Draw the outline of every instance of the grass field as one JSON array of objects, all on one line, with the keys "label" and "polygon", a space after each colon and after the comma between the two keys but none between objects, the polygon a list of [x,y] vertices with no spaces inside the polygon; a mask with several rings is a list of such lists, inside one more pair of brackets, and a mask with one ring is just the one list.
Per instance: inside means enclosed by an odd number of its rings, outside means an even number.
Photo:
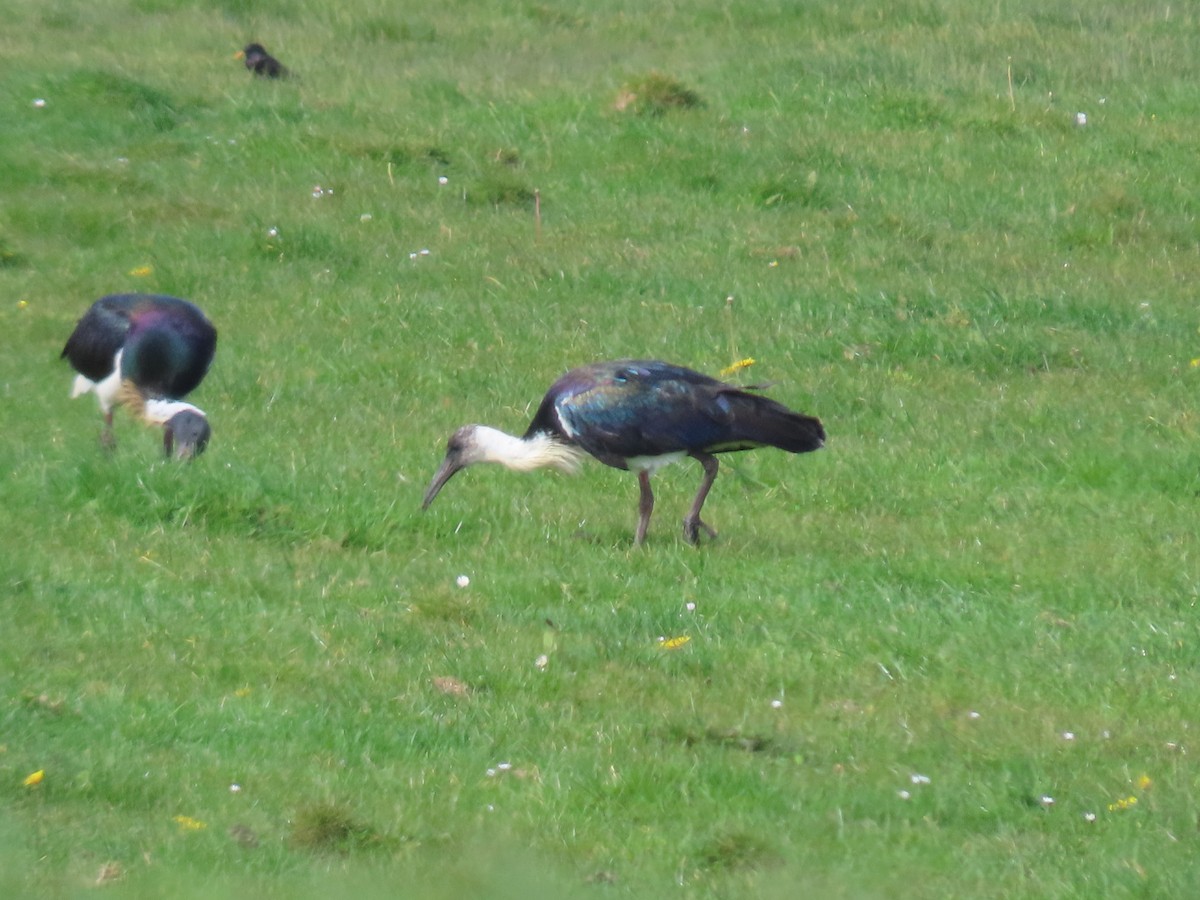
[{"label": "grass field", "polygon": [[[469,897],[1187,897],[1200,891],[1200,777],[1194,764],[1200,700],[1199,221],[1200,11],[1187,3],[927,0],[439,3],[133,0],[10,0],[0,41],[0,359],[3,624],[0,628],[0,895],[16,897]],[[678,528],[701,474],[692,462],[662,472],[648,543],[635,548],[636,478],[592,463],[578,477],[478,468],[457,477],[424,514],[420,498],[455,426],[480,421],[520,434],[549,383],[572,365],[623,356],[663,358],[714,373],[747,356],[757,363],[736,376],[825,421],[828,448],[800,458],[769,450],[727,457],[705,512],[721,537],[692,548]],[[71,399],[61,344],[93,298],[130,289],[182,295],[205,308],[221,332],[215,365],[193,398],[213,422],[213,445],[191,466],[163,462],[158,437],[118,412],[116,452],[102,453],[95,402]],[[250,39],[264,42],[298,77],[254,80],[232,54]]]}]

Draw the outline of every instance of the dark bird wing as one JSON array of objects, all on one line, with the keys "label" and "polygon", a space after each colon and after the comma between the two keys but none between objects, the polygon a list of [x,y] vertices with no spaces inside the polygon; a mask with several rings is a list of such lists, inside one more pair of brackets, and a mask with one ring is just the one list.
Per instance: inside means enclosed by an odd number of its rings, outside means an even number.
[{"label": "dark bird wing", "polygon": [[132,381],[149,397],[180,399],[196,388],[206,375],[215,353],[217,338],[216,330],[201,310],[189,302],[175,298],[155,297],[152,302],[135,309],[125,343],[125,350],[121,360],[122,375]]},{"label": "dark bird wing", "polygon": [[115,353],[123,348],[122,376],[131,380],[149,397],[181,398],[195,388],[204,377],[215,353],[217,335],[215,329],[201,310],[191,303],[174,297],[140,294],[108,295],[96,301],[79,321],[61,353],[78,372],[93,381],[100,381],[112,372]]},{"label": "dark bird wing", "polygon": [[130,326],[134,307],[139,299],[139,295],[111,295],[97,300],[78,322],[62,351],[61,357],[67,359],[76,371],[93,381],[100,381],[112,372],[115,354],[123,345]]},{"label": "dark bird wing", "polygon": [[547,393],[527,433],[540,430],[560,434],[605,463],[624,469],[629,458],[695,451],[713,453],[771,445],[794,453],[818,449],[824,442],[824,431],[817,419],[793,412],[779,403],[686,368],[652,360],[618,360],[575,369],[560,378]]}]

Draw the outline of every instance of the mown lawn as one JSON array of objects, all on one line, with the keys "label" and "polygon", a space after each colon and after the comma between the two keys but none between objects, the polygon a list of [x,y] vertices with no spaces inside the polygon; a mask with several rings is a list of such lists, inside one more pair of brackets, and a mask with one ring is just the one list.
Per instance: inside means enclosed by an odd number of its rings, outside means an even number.
[{"label": "mown lawn", "polygon": [[[296,896],[964,897],[1189,896],[1198,891],[1198,778],[1193,767],[1200,581],[1198,424],[1200,231],[1194,176],[1200,145],[1200,13],[1181,3],[941,2],[450,3],[410,9],[370,0],[194,4],[174,0],[12,1],[0,42],[0,356],[3,627],[0,632],[0,893],[13,897]],[[520,434],[548,385],[570,366],[613,357],[657,357],[715,373],[745,357],[756,362],[734,376],[825,422],[827,449],[800,458],[769,450],[728,456],[704,512],[721,536],[692,548],[678,528],[701,474],[693,462],[661,472],[648,543],[635,548],[636,478],[591,462],[578,477],[480,467],[458,476],[424,514],[420,497],[457,425],[478,421]],[[116,452],[104,454],[92,398],[71,401],[62,343],[92,299],[130,289],[177,294],[203,306],[221,331],[215,366],[192,400],[210,415],[214,442],[194,465],[166,463],[157,436],[118,412]],[[257,39],[297,74],[280,82],[252,78],[232,54]]]}]

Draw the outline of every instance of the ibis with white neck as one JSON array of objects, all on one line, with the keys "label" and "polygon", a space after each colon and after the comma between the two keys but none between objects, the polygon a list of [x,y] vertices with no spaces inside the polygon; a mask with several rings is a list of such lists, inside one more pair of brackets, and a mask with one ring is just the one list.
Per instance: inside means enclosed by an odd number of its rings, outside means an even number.
[{"label": "ibis with white neck", "polygon": [[686,541],[696,543],[701,529],[712,538],[717,533],[700,518],[701,509],[719,471],[716,454],[768,446],[796,454],[816,450],[824,444],[825,432],[818,419],[794,411],[749,389],[731,385],[687,368],[655,360],[615,360],[571,369],[550,387],[522,438],[484,425],[465,425],[450,437],[445,458],[424,495],[423,508],[428,508],[444,485],[460,470],[475,463],[492,462],[520,472],[548,466],[572,473],[586,454],[614,468],[637,472],[640,487],[639,516],[634,543],[644,542],[655,502],[649,478],[661,466],[688,457],[698,460],[705,474],[682,526]]},{"label": "ibis with white neck", "polygon": [[207,373],[215,353],[218,333],[205,314],[192,303],[175,297],[146,294],[120,294],[101,297],[83,314],[61,353],[76,371],[71,397],[95,393],[105,422],[100,442],[109,449],[115,444],[112,429],[113,408],[125,404],[142,422],[163,428],[165,454],[190,459],[204,450],[212,434],[205,412],[182,399],[198,386]]}]

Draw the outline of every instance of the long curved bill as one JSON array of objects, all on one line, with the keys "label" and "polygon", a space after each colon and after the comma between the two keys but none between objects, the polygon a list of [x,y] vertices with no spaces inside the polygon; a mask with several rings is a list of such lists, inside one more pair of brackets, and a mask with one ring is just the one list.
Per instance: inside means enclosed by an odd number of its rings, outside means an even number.
[{"label": "long curved bill", "polygon": [[459,461],[451,456],[447,456],[435,474],[425,493],[421,509],[427,509],[445,484],[459,471],[464,467]]}]

